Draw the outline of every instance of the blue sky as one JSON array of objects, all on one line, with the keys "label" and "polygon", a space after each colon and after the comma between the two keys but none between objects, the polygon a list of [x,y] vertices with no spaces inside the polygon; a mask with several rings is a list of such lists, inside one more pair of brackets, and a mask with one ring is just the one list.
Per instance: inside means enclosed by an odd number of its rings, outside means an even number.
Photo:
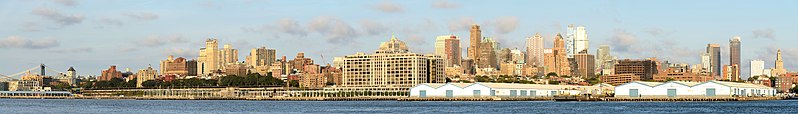
[{"label": "blue sky", "polygon": [[531,1],[527,0],[489,1],[477,0],[453,1],[430,0],[381,1],[377,0],[293,0],[277,1],[245,0],[241,1],[183,0],[164,1],[159,0],[4,0],[0,2],[0,51],[1,74],[13,74],[44,62],[56,70],[64,71],[70,66],[74,66],[80,75],[95,75],[110,65],[137,70],[151,64],[155,67],[168,55],[195,58],[207,37],[217,37],[222,44],[229,43],[240,50],[239,60],[243,60],[251,48],[262,46],[278,49],[277,53],[292,58],[299,52],[304,52],[318,63],[330,63],[333,57],[362,52],[372,53],[378,46],[379,42],[386,41],[392,33],[408,43],[412,51],[419,53],[432,53],[434,38],[439,35],[455,35],[460,36],[464,50],[467,43],[469,24],[481,24],[484,36],[492,37],[500,41],[503,47],[522,49],[524,38],[539,32],[545,37],[549,48],[554,34],[558,32],[564,33],[568,24],[584,25],[587,29],[592,54],[600,44],[610,44],[613,49],[612,54],[623,58],[640,58],[653,57],[680,63],[698,64],[700,54],[708,43],[722,44],[723,64],[728,64],[728,40],[737,34],[742,37],[742,49],[743,77],[747,77],[749,60],[756,59],[766,60],[766,67],[772,67],[776,49],[783,49],[786,67],[795,71],[798,65],[798,47],[792,45],[797,40],[798,1],[786,0],[753,1],[715,0],[620,1],[612,0],[598,0],[594,1],[572,0]]}]

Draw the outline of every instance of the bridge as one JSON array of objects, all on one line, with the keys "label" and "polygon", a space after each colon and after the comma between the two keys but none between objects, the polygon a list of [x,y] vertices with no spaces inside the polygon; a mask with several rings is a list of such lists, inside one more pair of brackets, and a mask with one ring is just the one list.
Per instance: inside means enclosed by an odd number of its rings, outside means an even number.
[{"label": "bridge", "polygon": [[[62,74],[67,74],[65,73],[60,71],[54,70],[48,66],[47,66],[44,64],[39,64],[41,65],[37,66],[12,74],[8,75],[2,74],[0,74],[0,82],[7,82],[11,81],[20,80],[22,76],[31,75],[35,75],[30,73],[32,72],[30,71],[38,70],[40,71],[39,76],[46,76],[46,71],[57,72],[55,73]],[[52,78],[62,79],[64,78],[68,78],[70,77],[59,76],[61,75],[57,75]]]}]

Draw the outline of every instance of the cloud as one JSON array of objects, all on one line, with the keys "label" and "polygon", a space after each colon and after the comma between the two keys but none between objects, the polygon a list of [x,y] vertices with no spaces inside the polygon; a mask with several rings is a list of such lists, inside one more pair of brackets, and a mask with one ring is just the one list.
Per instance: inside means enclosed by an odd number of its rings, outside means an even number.
[{"label": "cloud", "polygon": [[22,28],[19,30],[30,32],[34,32],[41,31],[41,25],[39,23],[31,22],[27,22],[22,24]]},{"label": "cloud", "polygon": [[123,48],[119,51],[124,52],[132,52],[137,51],[140,49],[132,47],[126,47],[128,48]]},{"label": "cloud", "polygon": [[134,19],[143,20],[154,20],[159,18],[160,17],[156,14],[148,12],[138,12],[134,13],[130,12],[132,13],[124,13],[123,15]]},{"label": "cloud", "polygon": [[433,2],[432,5],[433,8],[446,9],[455,9],[460,7],[461,5],[456,3],[452,3],[448,1],[444,0],[437,0]]},{"label": "cloud", "polygon": [[785,68],[789,70],[794,70],[798,69],[798,62],[794,62],[798,60],[798,48],[785,48],[777,46],[772,45],[764,48],[759,48],[762,50],[759,50],[755,51],[756,55],[757,55],[755,59],[759,59],[765,61],[766,65],[765,64],[765,68],[771,68],[775,66],[774,63],[777,53],[777,52],[780,48],[782,52],[782,60],[783,58]]},{"label": "cloud", "polygon": [[61,25],[70,25],[77,24],[81,23],[84,19],[84,17],[83,16],[78,14],[68,15],[63,14],[54,9],[50,8],[36,8],[30,13],[37,15],[55,22]]},{"label": "cloud", "polygon": [[610,39],[609,45],[613,46],[613,50],[617,52],[629,52],[633,45],[637,43],[638,42],[636,36],[635,36],[631,33],[621,29],[616,29],[614,32],[613,36]]},{"label": "cloud", "polygon": [[402,7],[399,5],[388,1],[384,1],[386,2],[383,2],[374,6],[374,9],[376,9],[383,12],[390,13],[400,13],[404,11]]},{"label": "cloud", "polygon": [[48,52],[59,53],[79,53],[92,52],[93,50],[92,48],[84,47],[82,48],[71,48],[61,49],[51,50]]},{"label": "cloud", "polygon": [[518,27],[519,23],[520,23],[518,18],[516,17],[511,16],[507,17],[500,17],[495,20],[494,23],[496,27],[495,29],[498,33],[503,34],[507,34],[507,33],[515,31]]},{"label": "cloud", "polygon": [[32,40],[17,36],[10,36],[4,39],[0,39],[0,48],[15,48],[36,49],[43,49],[48,48],[55,47],[59,45],[59,43],[56,39],[52,39]]},{"label": "cloud", "polygon": [[195,50],[180,48],[171,48],[163,51],[163,54],[166,55],[171,55],[179,57],[192,58],[194,58],[198,56],[198,54]]},{"label": "cloud", "polygon": [[349,25],[345,22],[339,19],[332,17],[324,16],[320,16],[312,20],[308,25],[308,29],[315,32],[327,37],[327,42],[332,43],[347,43],[354,38],[359,36],[356,30]]},{"label": "cloud", "polygon": [[61,4],[67,6],[76,6],[78,3],[74,0],[54,0],[55,3]]},{"label": "cloud", "polygon": [[753,38],[762,38],[773,39],[775,38],[774,31],[773,29],[759,29],[755,30],[752,30],[753,36],[754,34]]},{"label": "cloud", "polygon": [[454,20],[450,21],[449,20],[448,27],[449,31],[452,32],[465,31],[469,31],[471,26],[474,24],[478,24],[472,19],[474,18],[468,17],[461,17],[463,18],[458,18]]},{"label": "cloud", "polygon": [[305,36],[308,34],[307,31],[302,28],[303,27],[299,25],[297,21],[290,19],[283,19],[279,21],[278,20],[278,25],[276,29],[281,32],[297,36]]},{"label": "cloud", "polygon": [[120,27],[124,26],[124,23],[121,21],[117,19],[108,18],[104,18],[99,21],[102,23],[108,25],[117,26],[115,27]]},{"label": "cloud", "polygon": [[385,33],[388,31],[389,31],[389,27],[387,27],[378,22],[367,20],[364,20],[360,21],[360,24],[363,28],[366,34],[371,35],[377,35]]},{"label": "cloud", "polygon": [[140,45],[153,47],[156,46],[161,46],[174,43],[184,43],[188,42],[188,41],[184,39],[182,35],[151,35],[137,42]]},{"label": "cloud", "polygon": [[660,28],[649,28],[651,29],[646,29],[645,32],[653,36],[659,36],[665,34],[664,30]]}]

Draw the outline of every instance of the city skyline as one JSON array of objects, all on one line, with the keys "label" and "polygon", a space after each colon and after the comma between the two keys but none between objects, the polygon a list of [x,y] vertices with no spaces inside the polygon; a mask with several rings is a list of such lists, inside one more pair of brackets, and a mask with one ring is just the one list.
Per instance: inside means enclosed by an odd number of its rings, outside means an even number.
[{"label": "city skyline", "polygon": [[[0,70],[0,74],[16,73],[29,67],[44,63],[63,71],[73,65],[80,75],[96,75],[109,66],[116,65],[121,69],[130,68],[132,72],[150,65],[157,69],[157,63],[171,55],[195,60],[208,37],[219,38],[219,45],[232,44],[237,50],[245,50],[238,53],[238,60],[247,60],[241,55],[247,55],[250,49],[263,46],[277,50],[277,56],[291,56],[301,51],[319,64],[332,63],[332,57],[339,57],[360,52],[372,52],[379,43],[388,39],[394,32],[400,40],[407,41],[412,52],[427,54],[433,54],[435,38],[442,35],[455,35],[460,39],[462,57],[466,59],[470,26],[477,23],[482,27],[482,36],[496,39],[502,47],[524,49],[524,39],[540,32],[546,48],[552,48],[553,34],[560,33],[564,35],[568,24],[585,26],[590,42],[588,53],[594,54],[599,45],[609,44],[613,55],[620,59],[656,57],[660,60],[668,60],[673,62],[696,64],[700,63],[700,54],[707,44],[721,44],[721,65],[729,64],[729,53],[728,40],[737,35],[741,36],[741,71],[749,69],[749,60],[764,60],[766,69],[773,66],[777,48],[783,50],[786,69],[794,69],[798,64],[798,47],[788,47],[796,33],[783,32],[795,29],[798,17],[770,11],[798,12],[795,1],[764,1],[751,4],[739,1],[720,2],[726,5],[714,5],[703,10],[689,11],[714,2],[686,4],[685,8],[670,10],[667,4],[678,5],[673,3],[652,3],[635,6],[624,2],[606,1],[588,1],[612,6],[608,7],[588,6],[592,3],[577,4],[580,8],[567,10],[575,13],[556,13],[543,9],[553,7],[544,5],[557,3],[537,2],[541,8],[530,8],[523,5],[506,5],[511,2],[484,5],[470,1],[461,2],[449,1],[382,1],[352,2],[300,1],[296,2],[276,1],[263,2],[255,1],[236,1],[228,2],[208,1],[185,3],[172,1],[155,4],[154,1],[86,2],[65,0],[61,1],[5,1],[4,8],[13,9],[0,12],[6,18],[0,21],[9,25],[0,32],[0,51],[5,55],[21,55],[17,56],[4,56],[4,65],[19,66]],[[299,9],[278,6],[296,6],[304,3],[309,7],[318,6],[316,10],[296,11],[301,13],[267,13]],[[695,20],[661,19],[644,11],[652,11],[661,16],[688,16]],[[507,11],[513,8],[528,10],[543,10],[532,16],[528,12],[491,13]],[[734,4],[748,6],[766,5],[770,7],[746,8],[727,8]],[[237,15],[223,13],[228,12],[242,12]],[[742,72],[741,77],[748,77],[748,72]],[[242,8],[228,8],[239,4]],[[727,11],[705,10],[714,8]],[[321,61],[321,55],[327,57],[325,61]],[[592,12],[584,9],[599,9]],[[700,14],[714,14],[708,17]],[[542,15],[544,19],[534,18]],[[261,10],[267,14],[258,14]],[[179,7],[164,7],[173,5]]]}]

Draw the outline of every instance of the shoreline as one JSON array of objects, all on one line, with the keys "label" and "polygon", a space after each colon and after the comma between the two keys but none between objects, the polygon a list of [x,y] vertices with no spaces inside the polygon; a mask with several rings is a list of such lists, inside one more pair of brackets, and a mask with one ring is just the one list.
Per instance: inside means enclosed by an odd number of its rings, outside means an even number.
[{"label": "shoreline", "polygon": [[718,101],[722,101],[726,102],[731,101],[756,101],[779,100],[788,100],[787,98],[781,97],[735,97],[713,98],[614,98],[614,97],[583,99],[559,99],[550,97],[528,98],[518,98],[496,97],[470,98],[422,98],[400,97],[284,97],[264,98],[258,97],[252,98],[230,97],[84,97],[70,96],[66,97],[58,96],[2,96],[0,99],[99,99],[122,100],[238,100],[261,101],[565,101],[588,102],[657,102],[655,101],[664,102],[695,102]]}]

